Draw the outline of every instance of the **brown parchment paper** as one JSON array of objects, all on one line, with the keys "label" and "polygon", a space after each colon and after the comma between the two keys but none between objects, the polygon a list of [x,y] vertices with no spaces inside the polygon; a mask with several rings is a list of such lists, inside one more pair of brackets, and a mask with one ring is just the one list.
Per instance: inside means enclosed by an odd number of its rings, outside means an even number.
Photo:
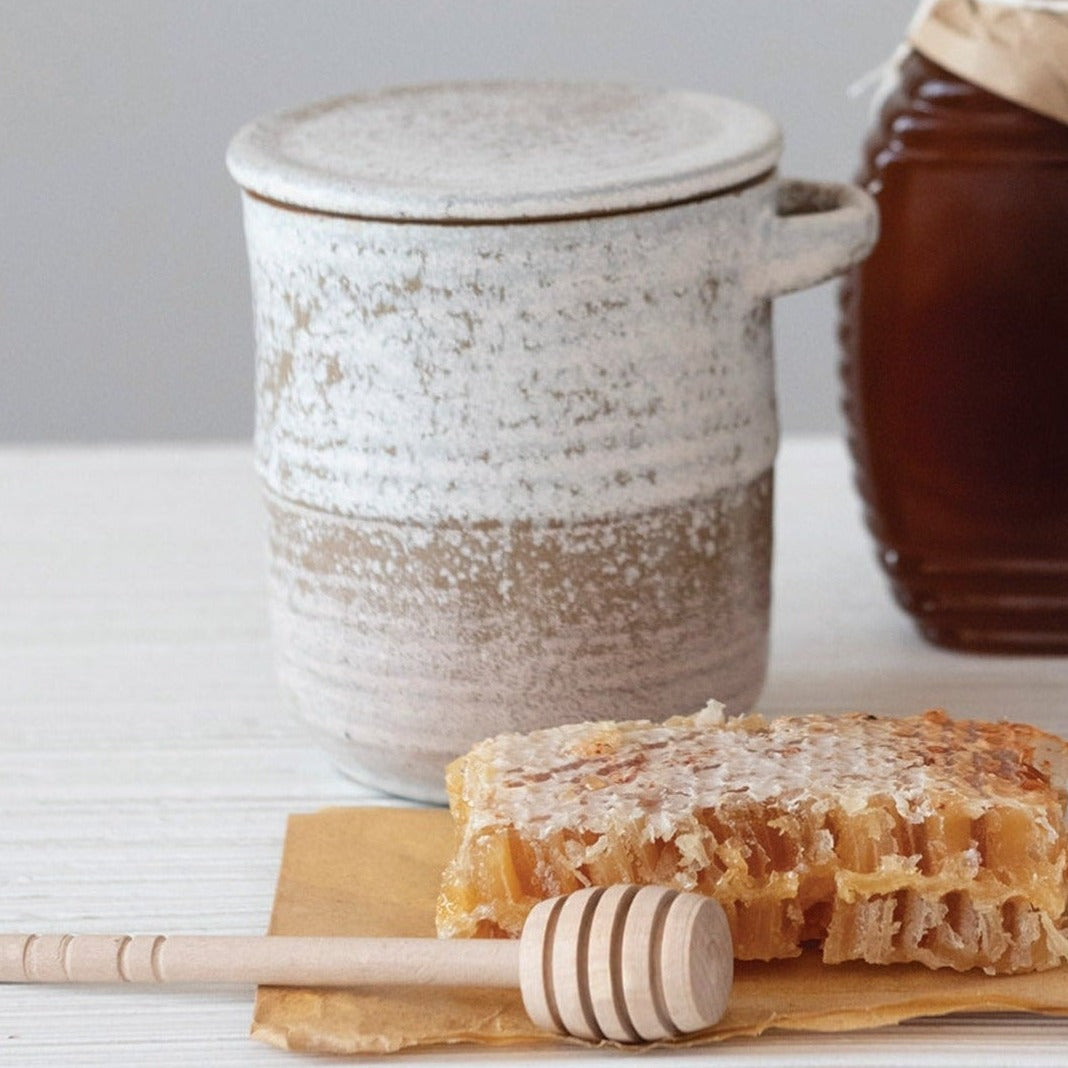
[{"label": "brown parchment paper", "polygon": [[[434,909],[440,874],[453,846],[451,817],[445,810],[367,808],[337,809],[290,817],[270,930],[275,935],[434,936]],[[1027,1011],[1068,1016],[1068,968],[1031,975],[1000,977],[929,970],[921,966],[823,965],[815,955],[771,963],[739,962],[726,1016],[714,1030],[678,1043],[688,1045],[759,1034],[770,1028],[810,1031],[842,1031],[895,1023],[911,1017],[964,1011]],[[381,1053],[416,1047],[463,1042],[491,1045],[565,1042],[536,1030],[526,1017],[517,991],[409,988],[345,990],[260,988],[256,996],[252,1036],[288,1050],[330,1054]]]},{"label": "brown parchment paper", "polygon": [[1068,13],[972,0],[938,0],[918,17],[909,34],[910,43],[925,56],[955,74],[998,95],[1068,124]]}]

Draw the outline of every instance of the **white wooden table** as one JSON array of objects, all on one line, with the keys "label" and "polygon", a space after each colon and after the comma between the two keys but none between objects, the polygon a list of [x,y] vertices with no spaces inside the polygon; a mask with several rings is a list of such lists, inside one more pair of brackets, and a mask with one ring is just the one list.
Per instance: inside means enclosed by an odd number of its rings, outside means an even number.
[{"label": "white wooden table", "polygon": [[[267,926],[286,815],[336,804],[374,804],[385,800],[343,778],[278,708],[265,619],[262,516],[248,448],[228,447],[0,450],[0,930],[260,933]],[[1025,719],[1068,732],[1068,659],[971,658],[926,647],[891,603],[860,521],[843,448],[831,439],[787,440],[778,467],[773,656],[762,708],[766,713],[854,707],[880,712],[913,712],[938,703],[959,714]],[[303,1060],[249,1040],[252,988],[151,993],[127,990],[0,987],[0,1065],[280,1065]],[[789,1065],[1068,1064],[1068,1023],[1020,1016],[919,1022],[888,1030],[833,1036],[774,1035],[706,1051],[653,1054],[646,1064]],[[579,1051],[476,1054],[489,1063],[633,1063],[619,1054]],[[466,1064],[476,1055],[468,1048],[388,1059],[388,1063]]]}]

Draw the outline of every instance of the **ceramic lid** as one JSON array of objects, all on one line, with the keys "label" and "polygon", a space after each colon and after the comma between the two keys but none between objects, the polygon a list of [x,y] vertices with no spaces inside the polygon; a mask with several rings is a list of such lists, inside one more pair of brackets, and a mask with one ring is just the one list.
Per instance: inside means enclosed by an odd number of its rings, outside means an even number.
[{"label": "ceramic lid", "polygon": [[231,174],[244,189],[269,199],[311,210],[372,218],[435,221],[479,221],[548,218],[643,209],[716,193],[773,169],[781,152],[781,137],[775,121],[753,106],[703,93],[588,84],[499,82],[447,84],[394,89],[345,97],[258,119],[241,130],[230,144],[227,160]]}]

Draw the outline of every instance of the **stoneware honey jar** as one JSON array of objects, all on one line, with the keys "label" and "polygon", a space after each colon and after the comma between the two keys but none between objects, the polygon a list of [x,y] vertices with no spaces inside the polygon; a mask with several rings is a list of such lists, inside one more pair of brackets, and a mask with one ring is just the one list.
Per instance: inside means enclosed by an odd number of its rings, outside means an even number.
[{"label": "stoneware honey jar", "polygon": [[442,800],[445,764],[485,735],[595,718],[658,718],[695,711],[713,696],[737,713],[750,709],[762,686],[767,656],[773,465],[777,440],[770,315],[773,296],[823,281],[864,256],[877,227],[871,199],[851,186],[780,181],[775,172],[782,142],[774,121],[748,105],[703,94],[597,85],[494,83],[403,88],[338,99],[255,121],[232,140],[227,165],[243,192],[257,347],[256,456],[270,518],[269,586],[280,681],[285,698],[353,777],[410,798]]}]

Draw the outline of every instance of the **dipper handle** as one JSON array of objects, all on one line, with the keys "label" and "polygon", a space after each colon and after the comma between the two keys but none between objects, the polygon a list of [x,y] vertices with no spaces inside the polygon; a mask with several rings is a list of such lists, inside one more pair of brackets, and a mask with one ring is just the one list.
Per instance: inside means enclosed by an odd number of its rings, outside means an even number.
[{"label": "dipper handle", "polygon": [[638,1042],[670,1038],[712,1026],[723,1016],[733,976],[733,953],[729,928],[722,908],[710,898],[661,888],[622,886],[588,889],[537,904],[529,915],[520,940],[391,938],[55,935],[0,935],[0,983],[106,983],[231,982],[286,986],[327,986],[426,985],[520,987],[526,1010],[535,1024],[550,1030],[597,1041]]},{"label": "dipper handle", "polygon": [[134,936],[70,934],[64,935],[0,935],[0,983],[248,983],[283,986],[464,985],[511,987],[517,986],[519,944],[508,940],[438,940],[430,938],[366,938],[262,936]]}]

